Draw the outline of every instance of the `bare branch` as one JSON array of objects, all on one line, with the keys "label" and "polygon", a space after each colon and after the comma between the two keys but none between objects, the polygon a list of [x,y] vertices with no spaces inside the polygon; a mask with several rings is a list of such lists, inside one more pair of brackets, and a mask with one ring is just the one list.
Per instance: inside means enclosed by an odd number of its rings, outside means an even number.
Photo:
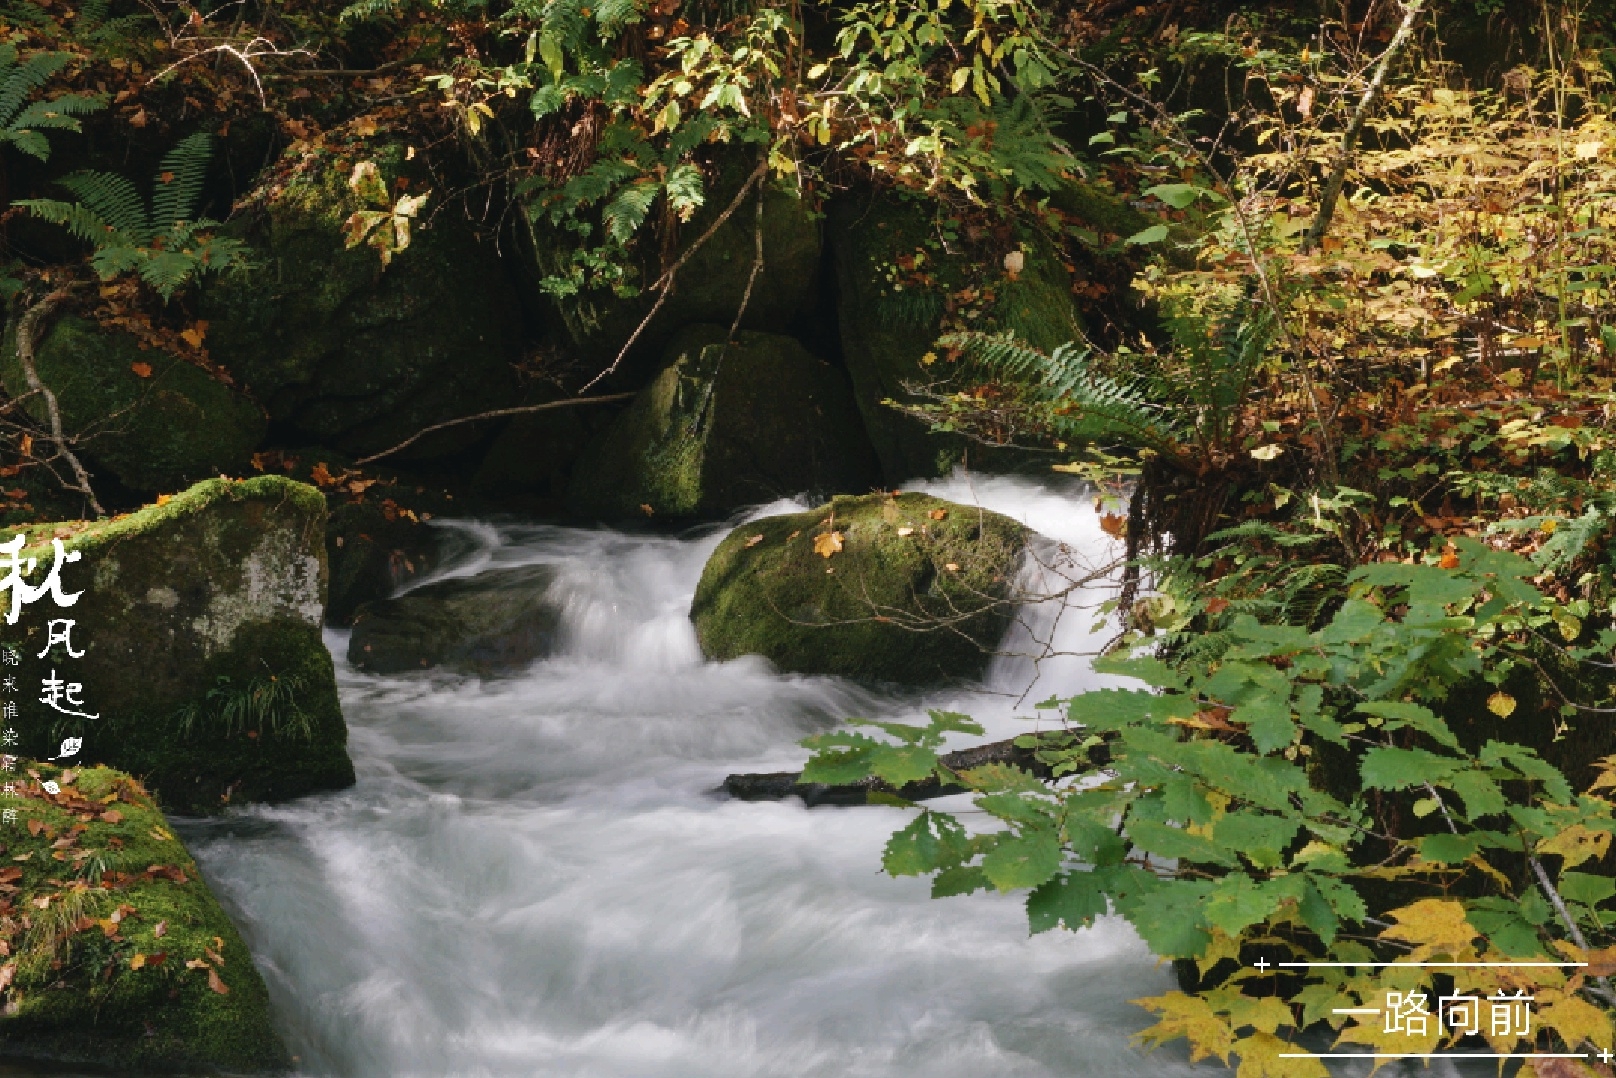
[{"label": "bare branch", "polygon": [[436,423],[420,430],[402,442],[390,448],[354,461],[356,465],[364,465],[401,451],[421,438],[433,432],[466,423],[497,417],[531,413],[571,406],[619,401],[633,397],[635,393],[625,392],[594,397],[569,398],[540,404],[498,409]]}]

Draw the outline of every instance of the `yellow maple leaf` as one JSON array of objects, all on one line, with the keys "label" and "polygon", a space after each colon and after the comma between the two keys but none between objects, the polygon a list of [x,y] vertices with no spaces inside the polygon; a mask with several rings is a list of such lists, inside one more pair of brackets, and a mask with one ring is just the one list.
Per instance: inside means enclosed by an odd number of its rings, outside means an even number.
[{"label": "yellow maple leaf", "polygon": [[1538,843],[1537,850],[1540,854],[1558,854],[1564,858],[1562,868],[1571,869],[1592,858],[1604,856],[1611,846],[1612,834],[1605,831],[1592,831],[1580,824],[1574,824],[1551,837]]},{"label": "yellow maple leaf", "polygon": [[1235,1078],[1329,1078],[1329,1073],[1321,1060],[1270,1033],[1259,1032],[1234,1044],[1234,1051],[1241,1059]]},{"label": "yellow maple leaf", "polygon": [[827,559],[843,549],[843,534],[838,531],[832,531],[816,536],[813,543],[813,549],[815,553]]},{"label": "yellow maple leaf", "polygon": [[1463,905],[1455,899],[1424,899],[1392,911],[1387,915],[1398,923],[1380,933],[1383,938],[1402,940],[1415,945],[1406,960],[1412,962],[1423,961],[1436,954],[1444,954],[1454,958],[1467,949],[1478,933],[1467,921]]},{"label": "yellow maple leaf", "polygon": [[[1337,1046],[1344,1044],[1359,1044],[1370,1046],[1374,1052],[1391,1055],[1406,1053],[1430,1053],[1436,1051],[1441,1039],[1441,1029],[1434,1016],[1427,1022],[1425,1034],[1411,1033],[1399,1029],[1388,1032],[1381,1016],[1369,1016],[1367,1020],[1353,1019],[1353,1024],[1344,1029],[1337,1040]],[[1388,1059],[1376,1059],[1370,1072],[1371,1076],[1388,1063]]]},{"label": "yellow maple leaf", "polygon": [[1226,1021],[1216,1013],[1206,1000],[1177,991],[1173,991],[1161,996],[1139,999],[1132,1002],[1158,1015],[1158,1022],[1134,1035],[1136,1040],[1149,1050],[1182,1037],[1190,1043],[1192,1064],[1214,1056],[1226,1064],[1234,1045],[1233,1033]]},{"label": "yellow maple leaf", "polygon": [[1538,991],[1536,1016],[1539,1025],[1554,1029],[1567,1045],[1576,1046],[1587,1040],[1604,1050],[1612,1050],[1613,1038],[1610,1019],[1604,1011],[1582,999],[1553,989],[1542,989]]},{"label": "yellow maple leaf", "polygon": [[1203,976],[1221,960],[1226,958],[1239,961],[1239,941],[1214,926],[1211,929],[1211,940],[1199,955],[1195,959],[1199,973]]}]

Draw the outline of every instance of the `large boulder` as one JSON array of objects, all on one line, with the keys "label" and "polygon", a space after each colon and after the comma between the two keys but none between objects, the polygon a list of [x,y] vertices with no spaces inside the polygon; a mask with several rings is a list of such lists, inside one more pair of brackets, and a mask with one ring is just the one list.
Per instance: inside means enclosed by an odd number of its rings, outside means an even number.
[{"label": "large boulder", "polygon": [[608,518],[639,515],[647,506],[655,515],[677,517],[721,515],[737,508],[803,492],[823,494],[867,491],[879,483],[878,471],[842,372],[809,354],[794,338],[744,331],[726,347],[727,327],[705,324],[688,328],[669,350],[670,362],[624,413],[589,445],[579,462],[572,482],[572,505],[581,513]]},{"label": "large boulder", "polygon": [[[177,490],[197,480],[241,471],[267,430],[267,420],[260,406],[200,367],[164,351],[142,348],[136,338],[123,330],[103,328],[81,317],[65,316],[52,323],[34,350],[36,372],[57,398],[65,431],[75,436],[92,470],[108,472],[128,488],[145,493]],[[0,382],[12,397],[22,397],[29,389],[12,340],[8,340],[0,366]],[[36,396],[26,404],[36,420],[46,420],[45,402]]]},{"label": "large boulder", "polygon": [[293,1063],[272,1024],[268,993],[243,941],[143,787],[128,775],[105,767],[67,769],[23,760],[3,776],[13,791],[0,797],[0,807],[17,813],[0,831],[6,866],[0,869],[0,1058],[83,1065],[125,1072],[284,1073]]},{"label": "large boulder", "polygon": [[[355,210],[372,209],[348,185],[354,165],[362,159],[374,161],[389,192],[421,193],[429,179],[419,161],[407,162],[403,145],[382,142],[341,154],[303,146],[289,151],[249,201],[244,236],[251,244],[252,270],[211,282],[202,295],[212,354],[254,393],[288,438],[361,456],[393,447],[431,424],[508,405],[517,388],[513,367],[521,348],[516,296],[492,243],[479,239],[459,206],[437,207],[435,192],[414,227],[411,244],[384,267],[375,248],[345,246],[343,224]],[[482,437],[486,428],[467,423],[422,439],[395,459],[425,459],[463,451]]]},{"label": "large boulder", "polygon": [[[819,286],[823,237],[820,219],[795,186],[765,180],[762,223],[764,262],[747,300],[741,328],[778,331],[792,327],[820,305]],[[751,197],[694,254],[678,273],[674,289],[635,345],[635,354],[653,361],[678,331],[696,322],[730,325],[741,308],[755,260],[757,218]],[[546,303],[563,324],[570,347],[593,369],[610,364],[654,303],[657,294],[648,287],[663,271],[662,253],[648,243],[634,269],[640,294],[624,298],[607,289],[589,289],[564,297],[546,296]],[[675,251],[681,251],[703,235],[732,200],[747,172],[736,157],[719,166],[710,182],[705,205],[689,223],[679,226]],[[564,275],[577,241],[564,230],[541,222],[528,235],[537,273],[546,276]]]},{"label": "large boulder", "polygon": [[[937,207],[886,193],[846,199],[832,208],[829,229],[835,264],[843,354],[859,407],[889,484],[945,472],[968,451],[959,437],[931,434],[926,424],[883,403],[889,400],[910,404],[926,399],[908,387],[946,384],[949,366],[937,358],[936,340],[951,324],[983,331],[1009,330],[1045,351],[1078,337],[1081,330],[1071,291],[1071,280],[1057,250],[1041,235],[1004,226],[1003,232],[959,237],[947,248],[938,239]],[[998,461],[1014,467],[1017,454],[970,450],[972,466]],[[1021,267],[1013,271],[1005,262],[1008,256],[1020,257]]]},{"label": "large boulder", "polygon": [[762,519],[739,527],[722,541],[705,566],[690,612],[705,655],[723,661],[748,654],[763,655],[782,670],[908,685],[930,685],[980,678],[1013,618],[1016,600],[1015,579],[1031,532],[1003,515],[918,494],[840,497],[813,511]]},{"label": "large boulder", "polygon": [[[472,477],[470,490],[474,496],[496,501],[502,508],[539,515],[551,515],[564,511],[572,472],[583,447],[613,420],[623,406],[586,404],[514,416],[497,433]],[[567,395],[552,383],[530,386],[521,404],[536,405],[563,400]]]},{"label": "large boulder", "polygon": [[390,674],[439,667],[484,676],[515,671],[550,653],[557,642],[562,608],[549,594],[556,573],[550,566],[526,566],[487,571],[468,577],[452,578],[427,584],[398,597],[365,604],[356,613],[347,656],[354,667],[369,673]]},{"label": "large boulder", "polygon": [[[40,760],[57,756],[64,738],[83,738],[76,762],[109,764],[142,778],[170,809],[191,813],[217,811],[232,802],[278,799],[352,784],[353,776],[331,658],[320,635],[327,568],[324,550],[325,499],[314,488],[275,475],[239,481],[213,479],[131,515],[106,521],[43,525],[25,529],[24,557],[39,561],[30,579],[38,586],[54,563],[53,540],[79,560],[60,565],[61,591],[78,599],[63,608],[48,594],[23,607],[15,624],[0,624],[0,645],[16,651],[16,681],[18,752]],[[62,643],[60,618],[73,620],[70,639]]]}]

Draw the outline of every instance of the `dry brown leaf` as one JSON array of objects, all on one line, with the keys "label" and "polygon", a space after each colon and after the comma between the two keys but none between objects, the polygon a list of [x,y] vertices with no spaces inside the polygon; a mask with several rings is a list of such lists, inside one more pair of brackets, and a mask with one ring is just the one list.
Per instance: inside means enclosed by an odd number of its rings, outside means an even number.
[{"label": "dry brown leaf", "polygon": [[123,816],[118,810],[108,810],[100,814],[99,818],[102,822],[115,825],[119,823],[123,820]]},{"label": "dry brown leaf", "polygon": [[208,984],[210,989],[216,993],[222,995],[227,995],[230,991],[228,987],[220,978],[215,970],[210,968],[208,971]]},{"label": "dry brown leaf", "polygon": [[324,462],[317,462],[311,470],[311,478],[317,486],[324,487],[332,485],[337,481],[327,468]]},{"label": "dry brown leaf", "polygon": [[934,509],[929,511],[928,515],[931,519],[940,521],[946,518],[948,514],[947,509]]},{"label": "dry brown leaf", "polygon": [[837,530],[818,535],[814,540],[813,548],[815,553],[827,559],[843,549],[843,534]]},{"label": "dry brown leaf", "polygon": [[654,507],[647,503],[642,503],[638,508],[647,516],[653,516],[655,513]]},{"label": "dry brown leaf", "polygon": [[152,367],[148,364],[142,361],[138,361],[130,365],[130,370],[137,376],[143,379],[148,378],[152,375]]},{"label": "dry brown leaf", "polygon": [[952,572],[956,572],[960,571],[960,566],[956,563],[950,562],[945,564],[945,570]]},{"label": "dry brown leaf", "polygon": [[181,338],[194,349],[200,349],[203,344],[208,323],[204,321],[199,321],[190,328],[185,330],[180,333]]},{"label": "dry brown leaf", "polygon": [[745,543],[745,548],[751,548],[762,542],[765,538],[763,534],[759,533],[748,537]]},{"label": "dry brown leaf", "polygon": [[1108,535],[1114,538],[1123,538],[1126,533],[1127,518],[1123,515],[1111,513],[1101,515],[1100,522],[1101,529]]},{"label": "dry brown leaf", "polygon": [[154,926],[153,933],[154,937],[160,938],[166,935],[167,931],[167,925],[166,920],[161,920]]}]

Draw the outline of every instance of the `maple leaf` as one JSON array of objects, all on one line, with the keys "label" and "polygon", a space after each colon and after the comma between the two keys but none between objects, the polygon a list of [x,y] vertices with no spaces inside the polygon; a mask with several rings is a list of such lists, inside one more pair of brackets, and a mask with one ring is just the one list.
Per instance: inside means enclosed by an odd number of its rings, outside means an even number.
[{"label": "maple leaf", "polygon": [[316,485],[323,487],[332,485],[338,481],[329,471],[324,462],[317,462],[311,471],[311,478]]},{"label": "maple leaf", "polygon": [[831,531],[815,537],[813,545],[814,552],[827,559],[843,549],[843,534],[838,531]]},{"label": "maple leaf", "polygon": [[1602,1049],[1609,1050],[1613,1047],[1611,1022],[1605,1011],[1576,996],[1565,994],[1554,989],[1546,988],[1537,992],[1537,1017],[1539,1025],[1554,1028],[1567,1045],[1579,1045],[1586,1039]]},{"label": "maple leaf", "polygon": [[152,367],[144,362],[138,361],[130,365],[130,370],[138,377],[143,379],[151,377],[152,372]]},{"label": "maple leaf", "polygon": [[1101,516],[1099,524],[1104,533],[1119,540],[1125,536],[1127,519],[1124,515],[1108,513]]},{"label": "maple leaf", "polygon": [[1403,940],[1415,945],[1408,957],[1408,961],[1424,961],[1434,954],[1445,954],[1454,959],[1468,948],[1479,932],[1467,921],[1464,906],[1455,899],[1424,899],[1392,911],[1387,915],[1398,923],[1380,933],[1382,938]]},{"label": "maple leaf", "polygon": [[1235,1078],[1329,1078],[1329,1072],[1320,1059],[1311,1055],[1296,1056],[1297,1047],[1268,1032],[1258,1032],[1235,1043],[1233,1050],[1241,1061]]},{"label": "maple leaf", "polygon": [[1134,1035],[1136,1040],[1150,1049],[1181,1038],[1190,1042],[1192,1064],[1213,1056],[1226,1064],[1235,1044],[1233,1034],[1227,1022],[1217,1014],[1206,1000],[1177,991],[1173,991],[1161,996],[1134,1000],[1136,1004],[1158,1015],[1158,1022]]}]

